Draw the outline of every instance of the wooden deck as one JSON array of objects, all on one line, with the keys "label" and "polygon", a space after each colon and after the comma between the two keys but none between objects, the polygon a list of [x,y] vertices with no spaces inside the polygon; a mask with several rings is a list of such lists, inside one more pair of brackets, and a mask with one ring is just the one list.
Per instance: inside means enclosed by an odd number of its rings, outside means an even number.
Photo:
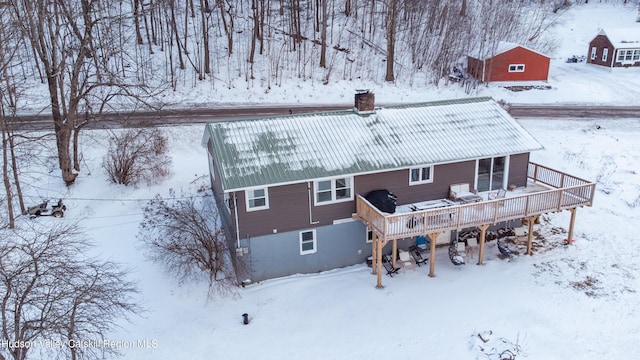
[{"label": "wooden deck", "polygon": [[363,197],[359,195],[356,200],[356,218],[364,222],[373,233],[372,249],[373,257],[372,272],[377,275],[377,287],[382,288],[382,250],[389,241],[393,242],[392,255],[394,268],[397,250],[397,240],[425,234],[431,239],[429,276],[435,276],[434,263],[436,252],[435,242],[439,235],[445,231],[476,227],[480,229],[478,265],[482,265],[486,231],[491,225],[511,220],[528,218],[528,228],[527,253],[531,255],[533,227],[534,219],[543,214],[570,210],[571,216],[567,240],[571,241],[576,211],[578,207],[592,205],[596,184],[535,163],[529,163],[527,176],[531,186],[510,192],[503,199],[487,200],[466,204],[451,203],[439,204],[435,207],[427,206],[426,209],[407,212],[399,211],[393,214],[383,213],[373,206]]},{"label": "wooden deck", "polygon": [[502,199],[490,200],[467,204],[456,204],[451,206],[403,213],[388,214],[380,211],[359,195],[356,200],[356,217],[362,221],[380,238],[386,240],[393,240],[440,232],[494,224],[506,221],[526,218],[547,213],[551,213],[583,206],[591,206],[595,190],[595,184],[544,166],[529,162],[528,171],[528,178],[535,183],[545,185],[548,190],[513,196],[508,196]]}]

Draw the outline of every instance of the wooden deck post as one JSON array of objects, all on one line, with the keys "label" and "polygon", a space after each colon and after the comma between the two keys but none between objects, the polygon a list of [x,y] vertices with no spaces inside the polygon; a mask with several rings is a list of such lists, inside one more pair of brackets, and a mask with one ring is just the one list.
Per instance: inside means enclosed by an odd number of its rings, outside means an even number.
[{"label": "wooden deck post", "polygon": [[489,224],[479,225],[480,233],[479,246],[478,261],[477,265],[483,265],[484,247],[485,245],[486,231],[490,225]]},{"label": "wooden deck post", "polygon": [[377,274],[377,236],[374,231],[372,235],[372,274]]},{"label": "wooden deck post", "polygon": [[436,239],[440,236],[441,232],[437,232],[435,233],[427,234],[430,240],[430,260],[429,258],[430,268],[429,277],[435,277],[435,255],[436,243]]},{"label": "wooden deck post", "polygon": [[377,259],[377,283],[376,288],[382,288],[382,249],[383,245],[378,241],[380,241],[377,235],[374,235],[374,241],[379,243],[375,246],[377,251],[375,256]]},{"label": "wooden deck post", "polygon": [[533,230],[533,226],[538,216],[532,216],[528,218],[528,222],[527,243],[527,249],[526,254],[531,255],[532,255],[532,248]]},{"label": "wooden deck post", "polygon": [[574,225],[575,221],[576,213],[577,208],[572,208],[568,210],[571,212],[570,224],[569,227],[567,240],[566,243],[571,245],[573,237]]},{"label": "wooden deck post", "polygon": [[394,269],[396,268],[397,250],[397,240],[395,239],[393,240],[392,249],[392,265]]}]

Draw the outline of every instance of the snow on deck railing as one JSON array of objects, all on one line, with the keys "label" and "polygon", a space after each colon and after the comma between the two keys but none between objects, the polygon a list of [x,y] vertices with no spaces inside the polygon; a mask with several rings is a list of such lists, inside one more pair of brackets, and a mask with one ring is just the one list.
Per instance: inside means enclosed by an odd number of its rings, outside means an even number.
[{"label": "snow on deck railing", "polygon": [[556,212],[581,206],[591,206],[595,189],[595,184],[534,163],[529,163],[529,178],[540,183],[557,188],[551,190],[467,204],[458,204],[441,208],[402,213],[389,214],[381,212],[359,194],[356,199],[356,213],[358,218],[367,224],[368,228],[384,239],[390,240],[404,238],[450,230],[455,230],[487,224],[495,224],[501,222],[529,217],[546,213]]}]

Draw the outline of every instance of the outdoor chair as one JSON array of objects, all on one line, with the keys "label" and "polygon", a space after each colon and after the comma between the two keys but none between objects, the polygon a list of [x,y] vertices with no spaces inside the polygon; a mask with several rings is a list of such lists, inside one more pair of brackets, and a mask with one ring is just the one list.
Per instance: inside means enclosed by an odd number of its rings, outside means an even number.
[{"label": "outdoor chair", "polygon": [[506,190],[504,189],[499,189],[498,191],[492,192],[488,194],[488,199],[490,200],[501,199],[505,198],[506,194]]},{"label": "outdoor chair", "polygon": [[521,241],[523,241],[527,240],[528,236],[528,228],[523,226],[522,227],[516,228],[514,229],[515,239],[516,244],[517,244]]},{"label": "outdoor chair", "polygon": [[410,254],[410,253],[406,251],[401,250],[398,252],[400,264],[402,265],[403,271],[405,273],[407,268],[411,268],[416,269],[416,262]]},{"label": "outdoor chair", "polygon": [[418,266],[421,266],[421,264],[425,264],[429,259],[426,255],[426,249],[424,250],[418,247],[418,245],[414,245],[410,247],[409,246],[409,251]]},{"label": "outdoor chair", "polygon": [[459,184],[454,184],[450,185],[449,196],[450,200],[464,203],[477,202],[482,200],[482,197],[478,195],[476,190],[470,188],[469,183],[461,183]]},{"label": "outdoor chair", "polygon": [[477,238],[473,237],[467,239],[467,245],[465,249],[467,257],[467,263],[472,256],[476,253],[478,249],[478,245]]},{"label": "outdoor chair", "polygon": [[400,269],[401,268],[394,268],[391,259],[392,258],[388,255],[384,255],[382,258],[382,264],[385,269],[387,273],[391,278],[395,274],[397,274]]}]

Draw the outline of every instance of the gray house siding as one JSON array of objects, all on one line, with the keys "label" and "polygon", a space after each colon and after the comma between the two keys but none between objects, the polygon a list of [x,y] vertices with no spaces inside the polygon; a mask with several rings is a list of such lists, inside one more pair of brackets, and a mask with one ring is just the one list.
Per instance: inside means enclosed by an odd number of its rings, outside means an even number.
[{"label": "gray house siding", "polygon": [[519,187],[526,186],[527,182],[527,178],[529,158],[530,153],[525,153],[521,154],[517,154],[511,155],[510,159],[509,168],[509,176],[508,185],[515,185]]},{"label": "gray house siding", "polygon": [[254,237],[246,240],[250,252],[242,258],[245,262],[244,266],[248,271],[249,277],[253,282],[300,273],[314,273],[366,262],[367,257],[371,256],[371,244],[366,242],[366,227],[359,221],[353,221],[335,225],[315,227],[306,227],[300,231],[316,229],[316,240],[317,252],[312,254],[300,255],[299,231]]},{"label": "gray house siding", "polygon": [[434,166],[433,175],[434,182],[430,183],[409,186],[409,170],[407,169],[394,171],[383,173],[360,176],[355,178],[356,193],[364,195],[373,190],[380,189],[387,189],[397,196],[399,205],[428,200],[444,198],[448,197],[449,185],[454,183],[467,182],[473,184],[475,165],[474,161],[463,162]]}]

